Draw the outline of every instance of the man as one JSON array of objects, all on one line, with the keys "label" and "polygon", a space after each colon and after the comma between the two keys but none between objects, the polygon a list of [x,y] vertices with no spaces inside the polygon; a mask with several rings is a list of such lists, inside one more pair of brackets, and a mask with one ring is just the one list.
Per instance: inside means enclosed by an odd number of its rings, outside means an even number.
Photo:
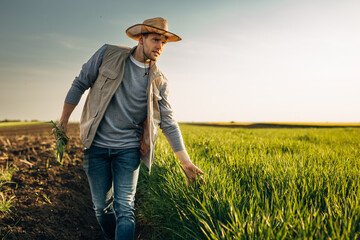
[{"label": "man", "polygon": [[103,232],[105,239],[133,239],[135,226],[134,205],[134,200],[139,171],[140,157],[150,171],[154,152],[154,147],[158,134],[158,125],[161,128],[175,154],[180,161],[187,176],[188,185],[198,177],[204,183],[202,178],[203,172],[192,163],[185,149],[178,125],[173,118],[173,113],[168,100],[168,81],[155,64],[161,54],[166,43],[182,40],[178,36],[168,31],[167,22],[164,18],[152,18],[128,28],[126,32],[129,37],[138,41],[138,45],[132,49],[118,46],[104,45],[83,66],[79,76],[75,79],[66,97],[60,121],[57,126],[66,133],[68,120],[85,90],[90,89],[82,114],[80,124],[80,137],[85,147],[84,154],[84,169],[87,175],[91,191],[95,214]]}]

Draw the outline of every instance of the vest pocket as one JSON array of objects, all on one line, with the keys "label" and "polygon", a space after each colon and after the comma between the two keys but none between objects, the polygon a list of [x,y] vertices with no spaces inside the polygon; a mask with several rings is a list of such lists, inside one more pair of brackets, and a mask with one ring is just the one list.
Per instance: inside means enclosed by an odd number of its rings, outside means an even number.
[{"label": "vest pocket", "polygon": [[99,111],[101,98],[101,90],[106,80],[106,77],[102,75],[99,75],[93,86],[90,91],[89,94],[90,99],[89,104],[89,109],[88,107],[89,114],[91,117],[95,117]]},{"label": "vest pocket", "polygon": [[112,83],[114,83],[114,80],[117,75],[112,71],[111,71],[104,69],[100,69],[98,77],[95,82],[89,94],[91,94],[91,101],[89,101],[89,108],[90,116],[92,117],[96,117],[101,107],[103,107],[104,102],[103,99],[108,97],[109,91],[111,88]]}]

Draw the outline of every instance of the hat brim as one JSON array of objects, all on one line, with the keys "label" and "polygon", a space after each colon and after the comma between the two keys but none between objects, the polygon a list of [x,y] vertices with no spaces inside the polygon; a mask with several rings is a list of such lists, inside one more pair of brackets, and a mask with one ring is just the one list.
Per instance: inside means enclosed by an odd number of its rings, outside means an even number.
[{"label": "hat brim", "polygon": [[130,27],[126,30],[126,34],[131,38],[135,40],[139,40],[138,39],[141,34],[148,33],[157,33],[163,35],[167,37],[167,42],[174,42],[182,40],[180,37],[175,34],[168,31],[144,24],[137,24]]}]

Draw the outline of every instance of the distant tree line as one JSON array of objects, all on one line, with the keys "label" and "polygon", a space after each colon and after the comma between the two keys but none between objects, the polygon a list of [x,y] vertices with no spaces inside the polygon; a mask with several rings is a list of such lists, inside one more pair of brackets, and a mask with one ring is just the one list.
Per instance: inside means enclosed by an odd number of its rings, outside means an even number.
[{"label": "distant tree line", "polygon": [[3,119],[5,120],[0,120],[0,122],[39,122],[39,120],[29,120],[31,121],[26,120],[22,121],[21,120],[7,119]]}]

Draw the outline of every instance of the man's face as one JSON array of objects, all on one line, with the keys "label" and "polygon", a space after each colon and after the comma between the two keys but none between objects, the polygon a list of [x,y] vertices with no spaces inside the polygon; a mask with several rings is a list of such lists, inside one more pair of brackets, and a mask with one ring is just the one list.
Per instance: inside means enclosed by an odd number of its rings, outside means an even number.
[{"label": "man's face", "polygon": [[165,45],[167,41],[165,36],[158,34],[154,34],[152,33],[145,36],[143,36],[143,46],[145,55],[151,60],[153,61],[157,61],[157,60],[161,54]]}]

